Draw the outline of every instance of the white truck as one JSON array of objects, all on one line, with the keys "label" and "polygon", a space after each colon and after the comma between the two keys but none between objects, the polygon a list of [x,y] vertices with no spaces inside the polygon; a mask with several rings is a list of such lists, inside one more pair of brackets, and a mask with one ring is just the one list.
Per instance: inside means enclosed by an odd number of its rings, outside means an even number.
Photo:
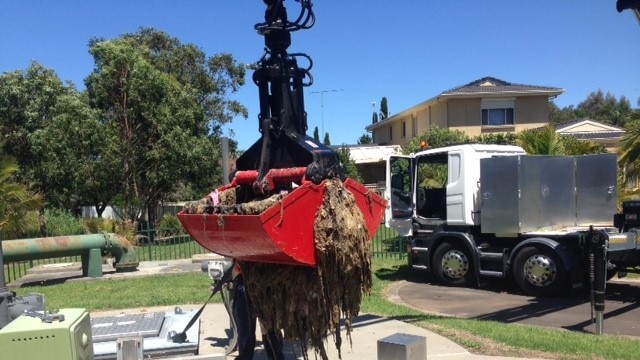
[{"label": "white truck", "polygon": [[[386,216],[386,224],[408,238],[408,262],[413,268],[429,271],[442,283],[452,286],[480,285],[482,277],[512,277],[524,292],[534,295],[555,295],[583,285],[596,277],[610,278],[616,273],[624,276],[628,268],[640,265],[640,248],[636,226],[640,212],[640,202],[625,202],[623,214],[617,214],[616,154],[572,156],[528,156],[521,147],[506,145],[464,144],[421,151],[407,156],[392,156],[388,159],[386,196],[389,201]],[[604,265],[594,267],[594,256]],[[597,246],[602,246],[602,256],[598,257]]]}]

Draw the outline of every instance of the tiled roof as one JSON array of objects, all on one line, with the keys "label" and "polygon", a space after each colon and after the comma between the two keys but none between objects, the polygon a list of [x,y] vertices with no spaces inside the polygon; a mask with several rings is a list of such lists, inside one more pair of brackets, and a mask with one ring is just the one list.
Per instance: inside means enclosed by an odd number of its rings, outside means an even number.
[{"label": "tiled roof", "polygon": [[[621,138],[625,133],[624,129],[611,125],[588,119],[578,119],[555,124],[554,125],[556,131],[564,135],[572,136],[578,139],[588,140],[597,139],[612,139]],[[592,125],[600,125],[601,130],[585,131],[571,131],[570,129],[575,126],[578,126],[583,123]]]},{"label": "tiled roof", "polygon": [[600,125],[604,129],[610,129],[606,131],[614,131],[625,132],[624,128],[616,127],[618,126],[603,123],[596,120],[592,120],[587,118],[585,119],[577,119],[564,122],[558,123],[554,125],[557,130],[565,129],[577,124],[584,123],[590,123],[596,125]]},{"label": "tiled roof", "polygon": [[566,133],[565,135],[573,136],[574,137],[578,139],[598,139],[615,138],[619,138],[623,136],[625,132],[584,132],[582,133]]},{"label": "tiled roof", "polygon": [[442,95],[470,94],[479,93],[525,93],[530,92],[534,93],[545,92],[562,93],[564,90],[560,88],[553,87],[519,84],[511,83],[492,77],[484,77],[472,82],[443,92]]},{"label": "tiled roof", "polygon": [[574,125],[583,121],[585,120],[581,119],[574,119],[576,120],[567,121],[559,123],[554,124],[554,126],[556,130],[561,129]]},{"label": "tiled roof", "polygon": [[[598,126],[602,128],[601,132],[605,132],[624,133],[625,129],[618,127],[614,125],[606,124],[595,120],[587,119],[579,119],[558,123],[554,124],[556,131],[567,130],[577,125],[584,123],[585,124],[589,124],[593,126]],[[589,131],[592,132],[598,132],[596,131]]]}]

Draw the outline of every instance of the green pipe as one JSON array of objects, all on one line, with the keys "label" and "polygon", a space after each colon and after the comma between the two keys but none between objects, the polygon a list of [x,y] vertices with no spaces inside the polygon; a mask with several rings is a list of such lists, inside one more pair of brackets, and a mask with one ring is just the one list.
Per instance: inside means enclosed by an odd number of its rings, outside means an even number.
[{"label": "green pipe", "polygon": [[115,257],[116,261],[114,265],[117,271],[122,270],[133,270],[137,269],[139,262],[134,247],[125,237],[114,234],[105,234],[109,236],[109,247],[105,250]]},{"label": "green pipe", "polygon": [[115,258],[115,263],[116,269],[121,268],[129,268],[133,267],[137,268],[138,262],[134,248],[128,240],[115,234],[102,233],[102,234],[79,235],[39,238],[11,240],[5,240],[1,242],[5,263],[17,261],[52,258],[57,257],[81,255],[91,249],[100,248],[103,256],[109,254]]}]

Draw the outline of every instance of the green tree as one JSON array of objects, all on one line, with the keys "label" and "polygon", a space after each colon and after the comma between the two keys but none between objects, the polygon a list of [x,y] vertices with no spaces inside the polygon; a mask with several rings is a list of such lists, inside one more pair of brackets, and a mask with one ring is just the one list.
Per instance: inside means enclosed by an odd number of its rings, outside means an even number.
[{"label": "green tree", "polygon": [[607,151],[604,145],[600,144],[590,141],[580,140],[573,136],[569,135],[560,135],[561,142],[564,149],[564,155],[576,155],[595,154],[606,153]]},{"label": "green tree", "polygon": [[549,101],[549,119],[550,123],[555,124],[576,120],[577,118],[574,108],[571,106],[565,107],[561,109],[552,101]]},{"label": "green tree", "polygon": [[381,116],[380,117],[380,121],[384,120],[384,119],[388,118],[389,115],[388,110],[388,102],[386,97],[382,97],[380,104],[380,112]]},{"label": "green tree", "polygon": [[623,96],[618,100],[615,96],[610,93],[605,94],[600,90],[591,93],[583,102],[577,105],[575,112],[578,118],[583,119],[588,118],[617,126],[623,127],[633,111],[629,100]]},{"label": "green tree", "polygon": [[318,143],[320,141],[319,132],[319,130],[317,126],[314,128],[313,137]]},{"label": "green tree", "polygon": [[[183,44],[180,40],[154,28],[141,28],[138,32],[123,35],[122,39],[133,43],[136,48],[145,49],[145,59],[157,69],[163,73],[169,75],[188,90],[200,105],[197,111],[203,113],[196,115],[203,116],[210,135],[219,136],[223,125],[230,122],[234,117],[239,115],[245,118],[249,115],[246,107],[236,100],[228,100],[228,94],[235,92],[245,83],[245,66],[237,63],[231,54],[218,54],[208,57],[200,48],[193,44]],[[93,39],[92,43],[99,40]]]},{"label": "green tree", "polygon": [[323,144],[329,146],[327,145],[331,145],[330,136],[329,138],[329,133],[327,133],[329,132],[325,133],[324,137]]},{"label": "green tree", "polygon": [[347,177],[351,178],[359,182],[363,181],[355,162],[350,158],[350,150],[345,146],[341,146],[337,151],[339,158],[341,162],[345,167],[347,175]]},{"label": "green tree", "polygon": [[90,50],[95,62],[95,70],[85,81],[91,105],[101,111],[101,120],[111,135],[109,147],[120,159],[121,181],[120,202],[129,217],[138,221],[146,210],[149,221],[154,222],[156,205],[177,186],[185,181],[196,184],[196,188],[209,189],[222,182],[222,175],[217,166],[220,155],[218,143],[222,125],[230,121],[236,115],[246,116],[246,109],[237,102],[227,100],[225,95],[238,89],[244,82],[244,67],[236,64],[231,55],[225,54],[208,57],[195,45],[183,44],[177,39],[153,29],[141,29],[138,33],[128,34],[111,41],[95,39],[90,42]]},{"label": "green tree", "polygon": [[435,148],[454,144],[467,143],[471,141],[469,137],[461,131],[457,130],[452,130],[445,128],[441,128],[436,126],[432,126],[420,135],[411,139],[408,144],[403,147],[403,153],[408,154],[421,150],[421,142],[424,140],[429,148]]},{"label": "green tree", "polygon": [[513,145],[517,145],[517,140],[518,136],[514,133],[488,133],[484,134],[478,135],[473,138],[473,142],[484,144],[494,144]]},{"label": "green tree", "polygon": [[33,172],[37,170],[42,160],[34,155],[32,148],[31,134],[45,127],[47,123],[53,116],[54,109],[59,97],[69,93],[69,87],[65,86],[54,71],[34,62],[25,71],[19,70],[0,75],[0,125],[3,131],[3,143],[2,147],[3,153],[17,159],[19,168],[18,178],[24,182],[30,182],[42,192],[46,193],[48,189],[41,189],[41,185]]},{"label": "green tree", "polygon": [[42,161],[36,172],[42,189],[46,189],[47,204],[60,208],[71,210],[82,205],[94,205],[100,217],[105,208],[118,193],[119,161],[109,147],[111,142],[107,140],[115,135],[98,120],[98,111],[89,107],[85,94],[72,92],[68,94],[60,96],[54,108],[52,119],[44,127],[33,132],[30,137],[34,154]]},{"label": "green tree", "polygon": [[[101,132],[100,125],[92,114],[85,97],[71,84],[63,84],[54,71],[34,62],[24,71],[17,71],[3,74],[0,78],[0,122],[5,134],[4,153],[18,159],[19,172],[18,179],[24,183],[29,183],[34,190],[43,195],[47,206],[65,208],[70,210],[79,205],[83,196],[98,196],[99,194],[91,184],[108,184],[109,173],[87,170],[95,160],[101,158]],[[107,181],[98,177],[103,176]]]},{"label": "green tree", "polygon": [[357,141],[358,144],[372,144],[372,139],[370,135],[365,133],[366,134],[361,135],[359,139]]},{"label": "green tree", "polygon": [[572,106],[568,106],[561,109],[552,101],[549,102],[549,121],[554,124],[581,119],[590,119],[617,126],[624,127],[629,118],[633,112],[630,102],[627,98],[623,96],[618,99],[610,93],[605,94],[600,90],[588,94],[590,95],[576,107]]}]

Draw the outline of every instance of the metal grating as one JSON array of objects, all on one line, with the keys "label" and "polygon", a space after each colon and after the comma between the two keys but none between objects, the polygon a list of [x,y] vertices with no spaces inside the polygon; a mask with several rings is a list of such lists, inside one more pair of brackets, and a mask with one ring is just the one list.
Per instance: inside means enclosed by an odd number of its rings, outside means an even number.
[{"label": "metal grating", "polygon": [[94,343],[98,342],[113,341],[123,337],[139,336],[148,337],[158,337],[165,317],[165,312],[155,312],[151,313],[145,313],[102,317],[91,319],[91,324]]}]

